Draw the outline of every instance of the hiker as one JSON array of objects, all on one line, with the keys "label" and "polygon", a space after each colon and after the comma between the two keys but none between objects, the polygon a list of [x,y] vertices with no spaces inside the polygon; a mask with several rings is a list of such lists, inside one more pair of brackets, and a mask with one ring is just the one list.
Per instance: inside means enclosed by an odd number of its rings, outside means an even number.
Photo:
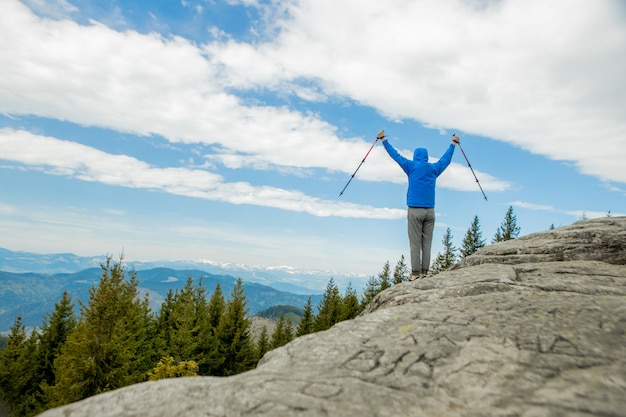
[{"label": "hiker", "polygon": [[394,147],[387,141],[383,130],[379,130],[377,137],[383,142],[383,145],[390,157],[398,163],[408,177],[407,206],[408,206],[407,221],[411,260],[411,281],[425,277],[428,273],[430,262],[430,255],[435,219],[435,194],[436,178],[449,166],[456,145],[461,141],[455,133],[452,137],[452,144],[436,163],[428,163],[428,151],[424,148],[418,148],[414,150],[413,161],[400,155]]}]

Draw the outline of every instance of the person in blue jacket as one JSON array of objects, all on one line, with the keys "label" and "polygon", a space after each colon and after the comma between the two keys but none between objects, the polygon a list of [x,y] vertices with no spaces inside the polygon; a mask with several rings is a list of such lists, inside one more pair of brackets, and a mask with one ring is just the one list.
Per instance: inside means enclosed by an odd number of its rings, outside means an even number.
[{"label": "person in blue jacket", "polygon": [[428,274],[433,233],[435,222],[435,194],[436,180],[450,164],[456,146],[461,141],[455,133],[452,137],[452,143],[446,151],[436,163],[428,163],[428,151],[424,148],[415,149],[412,161],[399,154],[395,148],[387,141],[383,130],[379,130],[377,137],[383,142],[384,148],[392,159],[396,161],[408,177],[407,204],[408,208],[407,217],[407,224],[410,247],[411,271],[411,281],[424,277]]}]

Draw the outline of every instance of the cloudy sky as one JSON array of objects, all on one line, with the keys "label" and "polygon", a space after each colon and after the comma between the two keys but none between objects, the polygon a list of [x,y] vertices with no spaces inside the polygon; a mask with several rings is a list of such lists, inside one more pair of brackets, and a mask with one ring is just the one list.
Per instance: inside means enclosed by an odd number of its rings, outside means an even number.
[{"label": "cloudy sky", "polygon": [[476,215],[484,238],[489,243],[511,205],[523,235],[569,224],[579,219],[626,214],[626,3],[620,0],[293,0],[0,0],[0,248],[45,253],[70,252],[86,256],[124,253],[127,260],[205,260],[260,266],[281,266],[371,276],[408,254],[405,212],[406,178],[378,142],[341,198],[339,193],[383,128],[394,147],[409,156],[415,147],[426,147],[434,161],[447,149],[452,133],[456,133],[489,201],[485,201],[461,152],[457,148],[451,165],[438,181],[433,257],[442,248],[441,238],[450,227],[457,248]]}]

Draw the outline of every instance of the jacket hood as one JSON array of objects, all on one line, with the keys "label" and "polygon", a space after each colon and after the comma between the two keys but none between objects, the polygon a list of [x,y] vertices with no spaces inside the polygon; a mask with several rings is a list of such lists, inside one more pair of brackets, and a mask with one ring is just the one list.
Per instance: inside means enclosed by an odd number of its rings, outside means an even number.
[{"label": "jacket hood", "polygon": [[428,162],[428,153],[427,149],[423,148],[416,148],[414,151],[413,160],[417,162]]}]

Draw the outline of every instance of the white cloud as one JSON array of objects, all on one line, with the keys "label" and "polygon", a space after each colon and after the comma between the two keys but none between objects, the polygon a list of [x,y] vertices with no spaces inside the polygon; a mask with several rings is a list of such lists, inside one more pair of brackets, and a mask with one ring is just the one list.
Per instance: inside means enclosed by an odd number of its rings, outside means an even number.
[{"label": "white cloud", "polygon": [[7,215],[17,213],[19,210],[15,207],[11,205],[5,204],[0,204],[0,213],[4,215]]},{"label": "white cloud", "polygon": [[516,207],[519,207],[531,210],[542,211],[555,211],[555,208],[551,206],[545,205],[536,204],[527,202],[519,201],[515,201],[509,204]]},{"label": "white cloud", "polygon": [[622,193],[622,194],[626,195],[626,190],[622,188],[618,187],[608,183],[605,183],[604,185],[606,189],[607,189],[612,192]]},{"label": "white cloud", "polygon": [[569,215],[574,217],[579,220],[585,218],[592,219],[594,218],[607,217],[607,215],[618,216],[624,216],[625,214],[618,213],[602,212],[596,211],[574,210],[564,210],[558,209],[552,206],[547,205],[543,205],[527,202],[519,201],[515,201],[509,204],[513,206],[535,211],[544,211],[557,213]]},{"label": "white cloud", "polygon": [[341,2],[330,0],[307,0],[289,3],[288,18],[277,21],[282,30],[276,38],[264,44],[213,43],[207,47],[212,59],[222,63],[225,84],[242,88],[277,86],[300,79],[316,80],[327,94],[349,97],[392,117],[416,119],[432,126],[450,127],[502,140],[553,159],[574,161],[581,171],[604,180],[626,182],[626,171],[622,168],[626,155],[624,140],[626,136],[626,53],[626,14],[618,1],[558,0],[547,2],[542,0],[477,2],[428,0],[417,2],[412,0]]},{"label": "white cloud", "polygon": [[41,15],[56,18],[65,18],[70,14],[78,10],[78,9],[66,0],[24,0],[24,3],[28,5],[31,9]]},{"label": "white cloud", "polygon": [[331,216],[376,219],[391,219],[405,217],[405,210],[386,208],[378,208],[344,202],[329,201],[308,196],[301,192],[266,186],[254,186],[245,182],[224,182],[221,176],[204,170],[179,168],[158,168],[126,155],[114,155],[80,144],[32,134],[28,132],[5,128],[0,130],[0,152],[5,160],[13,161],[51,174],[65,176],[85,181],[95,181],[111,185],[135,188],[153,189],[179,195],[238,204],[250,204],[306,213],[316,216]]},{"label": "white cloud", "polygon": [[[575,217],[577,220],[590,219],[601,218],[606,217],[610,214],[608,212],[588,211],[577,210],[575,211],[570,211],[564,212],[564,213]],[[614,215],[618,215],[619,217],[619,214],[611,214]]]},{"label": "white cloud", "polygon": [[483,190],[502,191],[509,189],[511,186],[510,182],[500,180],[485,172],[475,169],[473,175],[469,167],[456,163],[451,163],[444,173],[438,178],[437,185],[452,189],[464,191],[480,191],[479,185],[477,184],[476,177]]},{"label": "white cloud", "polygon": [[[315,82],[326,83],[320,74],[304,73],[293,67],[290,48],[280,48],[283,38],[276,39],[279,44],[256,47],[231,41],[212,45],[206,51],[181,38],[165,39],[155,34],[143,35],[132,31],[118,32],[97,23],[85,27],[68,20],[55,21],[36,17],[18,1],[6,1],[5,11],[0,18],[0,88],[7,93],[0,96],[0,112],[11,115],[30,114],[142,135],[158,134],[173,142],[216,144],[222,145],[221,160],[236,163],[237,155],[249,155],[256,167],[276,167],[280,170],[320,168],[335,172],[351,173],[353,166],[346,163],[346,156],[358,155],[370,145],[359,138],[339,138],[335,127],[312,114],[304,114],[281,107],[245,105],[237,95],[226,92],[228,88],[283,88],[292,82],[294,94],[315,100],[323,99]],[[387,172],[392,163],[387,157],[371,157],[371,171],[364,170],[363,179],[378,181],[389,180]],[[508,185],[483,173],[485,189],[503,189]],[[448,181],[442,178],[442,186],[457,188],[465,181]],[[310,79],[304,87],[295,82],[303,78]],[[246,65],[238,70],[231,62],[242,64]]]}]

